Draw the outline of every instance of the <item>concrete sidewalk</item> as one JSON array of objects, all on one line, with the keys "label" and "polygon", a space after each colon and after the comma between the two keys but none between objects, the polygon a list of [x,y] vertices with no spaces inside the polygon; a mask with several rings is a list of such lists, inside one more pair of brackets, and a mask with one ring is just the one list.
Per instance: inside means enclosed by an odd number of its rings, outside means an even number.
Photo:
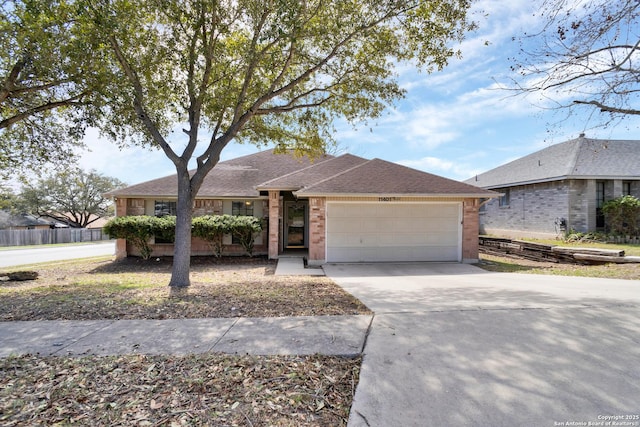
[{"label": "concrete sidewalk", "polygon": [[228,318],[206,319],[59,321],[0,322],[0,358],[12,355],[31,354],[65,356],[138,354],[182,354],[212,352],[235,354],[276,355],[304,355],[317,354],[351,356],[361,354],[372,317],[367,315],[353,316],[326,316],[271,318]]}]

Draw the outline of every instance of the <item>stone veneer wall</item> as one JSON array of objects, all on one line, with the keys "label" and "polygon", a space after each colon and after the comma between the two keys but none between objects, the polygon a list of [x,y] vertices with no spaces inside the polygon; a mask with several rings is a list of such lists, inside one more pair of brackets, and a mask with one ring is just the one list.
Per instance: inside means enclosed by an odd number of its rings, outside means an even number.
[{"label": "stone veneer wall", "polygon": [[[515,231],[519,232],[523,235],[531,235],[535,234],[555,236],[558,231],[555,224],[556,218],[564,218],[569,220],[569,201],[570,185],[568,181],[559,181],[510,187],[510,202],[508,206],[499,206],[499,199],[494,199],[488,202],[484,212],[480,214],[481,227],[480,232],[484,234],[503,234]],[[495,189],[495,191],[502,193],[507,189]]]},{"label": "stone veneer wall", "polygon": [[[631,195],[640,199],[640,180],[607,180],[585,179],[572,179],[544,183],[511,187],[510,203],[508,207],[500,207],[497,199],[488,202],[484,213],[480,213],[480,233],[500,235],[514,238],[525,237],[554,237],[563,232],[555,224],[556,218],[565,218],[567,231],[587,232],[596,230],[597,186],[598,181],[604,182],[605,201],[611,200],[621,196],[623,189],[623,182],[630,182]],[[506,189],[495,189],[500,193]]]}]

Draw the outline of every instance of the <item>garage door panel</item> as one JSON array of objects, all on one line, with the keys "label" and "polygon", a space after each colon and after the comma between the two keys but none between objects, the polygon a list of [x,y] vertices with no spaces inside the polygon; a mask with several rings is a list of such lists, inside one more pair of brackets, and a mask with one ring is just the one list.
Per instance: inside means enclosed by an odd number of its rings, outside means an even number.
[{"label": "garage door panel", "polygon": [[460,222],[461,208],[460,203],[439,204],[427,203],[394,204],[382,203],[351,203],[329,202],[327,206],[327,261],[339,262],[412,261],[459,261],[461,254],[461,227]]},{"label": "garage door panel", "polygon": [[363,223],[362,219],[358,218],[337,218],[333,221],[329,221],[328,224],[331,228],[332,232],[341,233],[350,233],[362,231],[361,224]]}]

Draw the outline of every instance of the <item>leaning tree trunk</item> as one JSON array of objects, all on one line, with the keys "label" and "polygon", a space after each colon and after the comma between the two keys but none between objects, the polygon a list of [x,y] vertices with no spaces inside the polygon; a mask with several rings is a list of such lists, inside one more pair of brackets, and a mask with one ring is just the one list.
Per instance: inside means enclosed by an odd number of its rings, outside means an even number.
[{"label": "leaning tree trunk", "polygon": [[178,289],[186,289],[190,284],[191,233],[191,226],[193,213],[192,210],[194,195],[196,193],[192,188],[188,171],[186,170],[178,172],[178,185],[177,216],[176,223],[172,275],[169,285],[173,290]]}]

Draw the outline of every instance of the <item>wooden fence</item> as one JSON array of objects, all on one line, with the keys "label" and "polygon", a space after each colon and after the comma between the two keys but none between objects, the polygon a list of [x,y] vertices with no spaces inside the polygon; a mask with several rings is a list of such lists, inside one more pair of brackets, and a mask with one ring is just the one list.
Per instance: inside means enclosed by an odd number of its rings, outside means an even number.
[{"label": "wooden fence", "polygon": [[58,229],[10,230],[0,230],[0,246],[15,246],[38,245],[64,243],[86,242],[106,240],[109,240],[109,236],[102,232],[102,229],[87,229],[62,228]]}]

